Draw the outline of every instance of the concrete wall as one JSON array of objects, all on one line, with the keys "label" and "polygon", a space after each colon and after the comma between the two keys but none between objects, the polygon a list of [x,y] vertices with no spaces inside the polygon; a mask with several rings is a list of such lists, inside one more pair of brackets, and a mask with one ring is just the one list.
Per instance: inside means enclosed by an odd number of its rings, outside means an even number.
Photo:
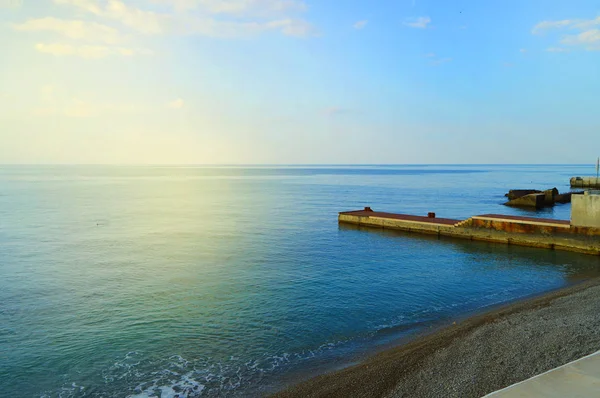
[{"label": "concrete wall", "polygon": [[[472,226],[463,227],[417,222],[379,217],[360,216],[349,214],[339,214],[339,222],[378,228],[400,230],[419,233],[473,240],[510,244],[533,247],[572,251],[596,255],[600,255],[600,241],[597,237],[600,229],[583,227],[559,228],[565,232],[574,229],[580,230],[580,234],[570,234],[525,233],[505,232],[506,228],[499,230],[493,228]],[[468,219],[473,223],[473,219]]]},{"label": "concrete wall", "polygon": [[438,234],[443,231],[449,231],[453,229],[453,226],[433,223],[424,223],[416,221],[411,221],[380,217],[372,217],[358,216],[350,214],[340,214],[338,218],[339,221],[353,224],[383,228],[417,232],[429,234]]},{"label": "concrete wall", "polygon": [[584,195],[572,195],[571,224],[572,226],[587,227],[600,228],[600,193],[595,193],[585,192]]},{"label": "concrete wall", "polygon": [[573,177],[570,179],[570,183],[571,187],[590,188],[600,188],[600,179],[596,177]]}]

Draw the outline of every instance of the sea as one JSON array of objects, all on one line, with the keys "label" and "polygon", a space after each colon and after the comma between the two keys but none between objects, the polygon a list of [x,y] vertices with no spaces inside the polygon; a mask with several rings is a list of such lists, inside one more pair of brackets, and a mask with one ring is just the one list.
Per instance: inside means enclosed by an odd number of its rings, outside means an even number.
[{"label": "sea", "polygon": [[0,166],[0,397],[251,397],[264,395],[314,375],[348,366],[370,355],[438,327],[504,303],[531,297],[600,275],[600,258],[581,254],[338,225],[337,213],[371,206],[374,210],[462,219],[478,214],[495,213],[569,219],[570,204],[534,211],[504,207],[505,193],[512,188],[557,189],[568,192],[570,176],[595,174],[594,165],[319,165],[297,166]]}]

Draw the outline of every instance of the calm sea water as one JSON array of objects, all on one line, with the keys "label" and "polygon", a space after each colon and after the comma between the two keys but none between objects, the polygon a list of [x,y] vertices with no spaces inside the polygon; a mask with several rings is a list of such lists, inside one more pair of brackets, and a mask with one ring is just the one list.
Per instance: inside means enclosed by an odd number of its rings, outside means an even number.
[{"label": "calm sea water", "polygon": [[482,213],[523,214],[568,219],[569,204],[535,213],[502,207],[503,195],[509,188],[567,188],[569,176],[594,173],[593,166],[429,166],[269,167],[6,167],[0,167],[0,397],[144,397],[253,396],[268,392],[300,377],[346,364],[399,338],[495,304],[547,291],[600,274],[600,260],[592,256],[337,226],[337,212],[370,206],[377,210],[421,214],[434,211],[441,217],[463,218]]}]

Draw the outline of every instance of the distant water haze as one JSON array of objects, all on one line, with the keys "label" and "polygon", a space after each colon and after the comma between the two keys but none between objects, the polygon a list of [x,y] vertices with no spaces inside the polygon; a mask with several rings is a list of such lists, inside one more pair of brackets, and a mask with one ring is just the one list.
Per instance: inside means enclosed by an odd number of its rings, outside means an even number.
[{"label": "distant water haze", "polygon": [[432,210],[440,217],[463,219],[475,214],[498,213],[568,219],[571,205],[559,205],[536,213],[502,206],[504,193],[513,188],[568,189],[569,177],[593,172],[588,166],[457,166],[174,167],[62,166],[0,166],[0,396],[39,397],[148,397],[245,396],[268,392],[299,378],[352,363],[370,352],[425,329],[491,306],[555,289],[600,274],[600,258],[580,254],[431,237],[337,225],[337,212],[370,206],[375,210],[424,215]]}]

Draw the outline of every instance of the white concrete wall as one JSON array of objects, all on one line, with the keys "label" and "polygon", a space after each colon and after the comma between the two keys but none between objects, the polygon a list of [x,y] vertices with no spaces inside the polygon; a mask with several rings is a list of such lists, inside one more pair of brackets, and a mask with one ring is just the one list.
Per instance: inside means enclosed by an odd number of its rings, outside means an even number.
[{"label": "white concrete wall", "polygon": [[584,195],[572,195],[571,225],[576,226],[600,228],[600,194],[585,192]]}]

